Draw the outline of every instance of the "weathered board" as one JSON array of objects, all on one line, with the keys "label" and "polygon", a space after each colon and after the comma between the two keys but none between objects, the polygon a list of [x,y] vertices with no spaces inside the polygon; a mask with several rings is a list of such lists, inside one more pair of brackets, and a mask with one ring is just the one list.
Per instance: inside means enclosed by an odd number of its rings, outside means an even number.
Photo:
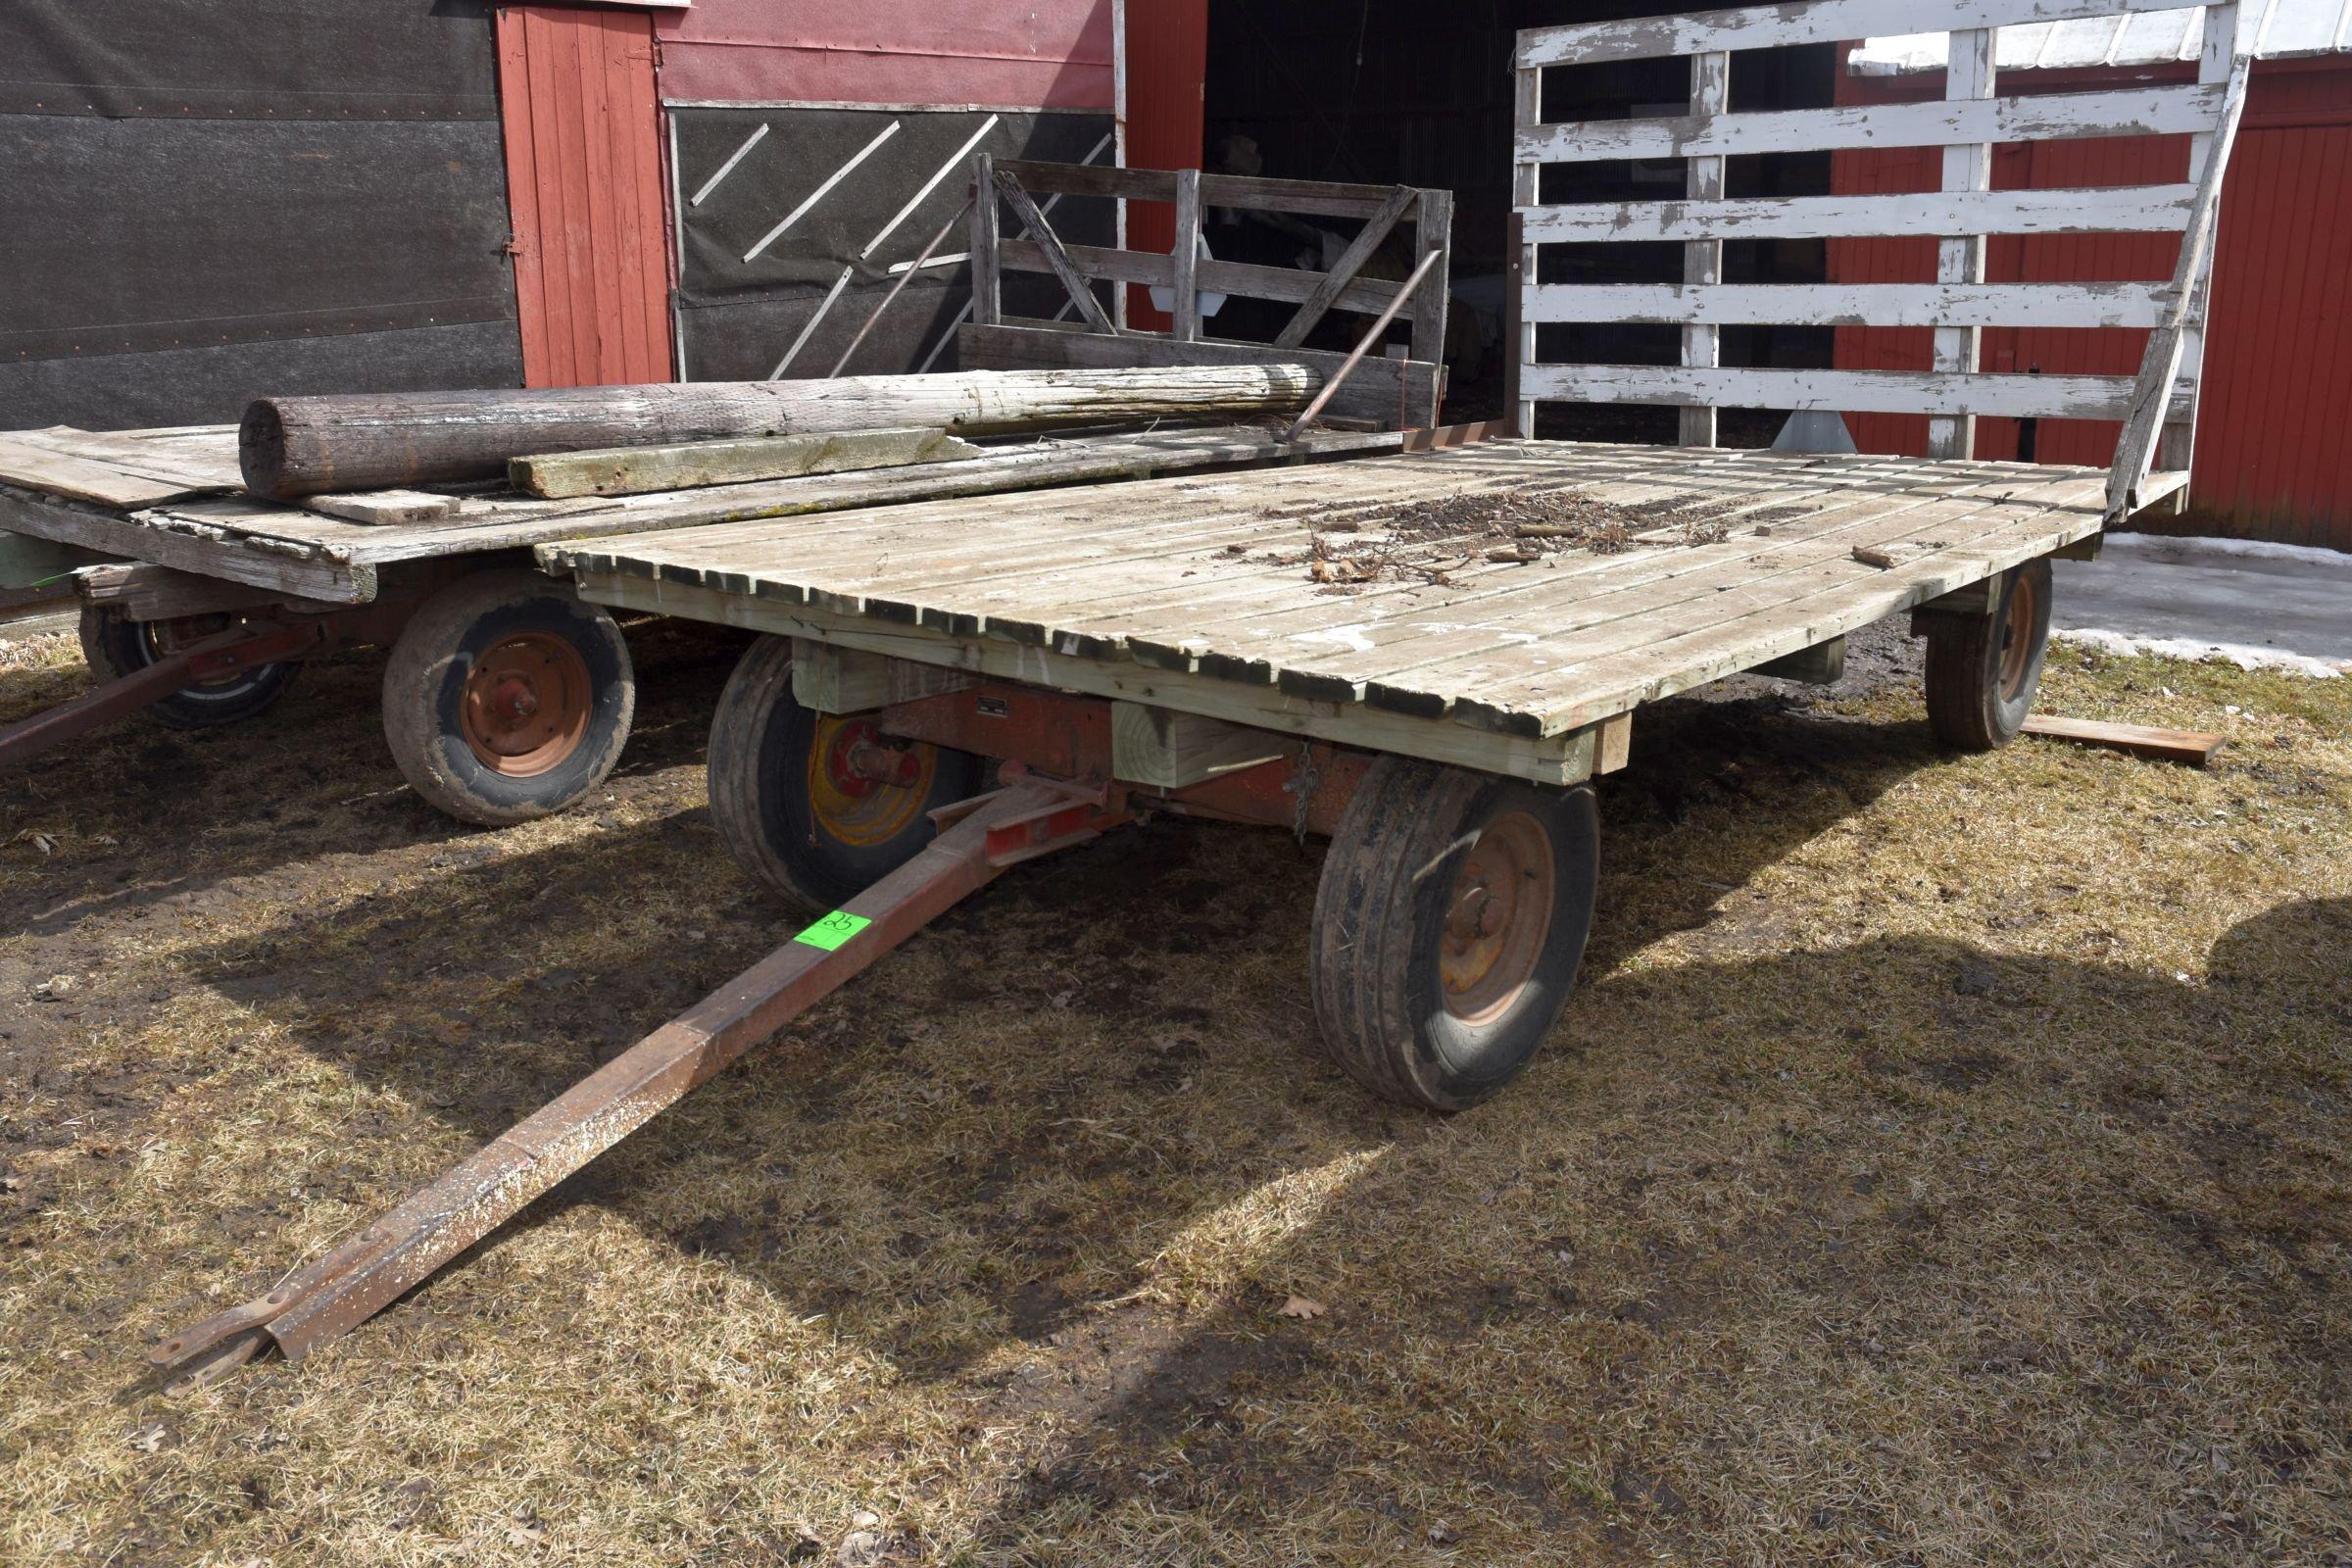
[{"label": "weathered board", "polygon": [[[925,505],[542,547],[542,562],[574,572],[592,600],[659,610],[1552,782],[1585,776],[1598,725],[1649,699],[1779,660],[2096,533],[2106,475],[2082,468],[1563,443],[1498,443],[1313,468],[1170,477],[1117,489],[1001,495],[980,508]],[[1522,564],[1470,559],[1441,573],[1335,592],[1310,580],[1306,564],[1317,524],[1354,520],[1359,540],[1401,505],[1468,493],[1569,491],[1672,516],[1642,543],[1616,554],[1568,553]],[[1909,546],[1892,569],[1861,564],[1855,547]],[[1727,530],[1719,543],[1686,544],[1681,528],[1695,517]]]}]

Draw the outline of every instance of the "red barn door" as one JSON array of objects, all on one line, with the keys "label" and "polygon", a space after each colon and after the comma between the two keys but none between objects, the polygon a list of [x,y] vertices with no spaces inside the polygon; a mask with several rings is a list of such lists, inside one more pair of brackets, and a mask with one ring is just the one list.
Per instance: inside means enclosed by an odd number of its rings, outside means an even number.
[{"label": "red barn door", "polygon": [[497,12],[500,92],[514,236],[514,274],[526,384],[533,387],[667,381],[673,373],[667,316],[667,259],[651,18],[645,12],[514,4]]}]

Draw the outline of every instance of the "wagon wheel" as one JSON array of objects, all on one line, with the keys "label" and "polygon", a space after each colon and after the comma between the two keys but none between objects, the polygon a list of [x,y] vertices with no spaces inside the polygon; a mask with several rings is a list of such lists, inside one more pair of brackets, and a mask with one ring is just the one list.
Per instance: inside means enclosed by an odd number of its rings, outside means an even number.
[{"label": "wagon wheel", "polygon": [[1963,751],[1988,751],[2013,740],[2032,711],[2045,661],[2052,601],[2052,569],[2046,558],[2006,573],[1999,612],[1995,614],[1936,616],[1929,625],[1926,655],[1926,695],[1932,728],[1944,745]]},{"label": "wagon wheel", "polygon": [[[224,612],[133,623],[116,609],[85,605],[80,612],[79,635],[84,657],[94,673],[110,679],[131,674],[187,646],[231,628],[237,618]],[[252,666],[215,680],[190,683],[179,692],[147,707],[144,713],[167,727],[185,729],[207,728],[253,718],[278,701],[292,685],[300,664],[289,662]]]},{"label": "wagon wheel", "polygon": [[1563,1009],[1580,965],[1595,899],[1598,819],[1590,789],[1554,791],[1456,768],[1388,757],[1368,770],[1334,837],[1318,891],[1312,934],[1312,990],[1324,1040],[1337,1062],[1363,1086],[1387,1098],[1445,1111],[1464,1109],[1491,1096],[1524,1068]]},{"label": "wagon wheel", "polygon": [[534,570],[502,568],[467,575],[431,597],[405,625],[386,667],[383,690],[384,726],[396,762],[421,798],[459,820],[496,826],[549,814],[572,805],[609,777],[626,741],[634,710],[634,671],[624,639],[608,612],[578,601],[565,586]]},{"label": "wagon wheel", "polygon": [[802,706],[792,693],[790,640],[765,636],[748,650],[727,683],[713,718],[708,756],[712,815],[732,855],[747,872],[799,906],[814,911],[829,910],[905,863],[930,842],[935,830],[928,812],[975,794],[983,779],[983,760],[972,754],[884,735],[870,717],[827,715]]}]

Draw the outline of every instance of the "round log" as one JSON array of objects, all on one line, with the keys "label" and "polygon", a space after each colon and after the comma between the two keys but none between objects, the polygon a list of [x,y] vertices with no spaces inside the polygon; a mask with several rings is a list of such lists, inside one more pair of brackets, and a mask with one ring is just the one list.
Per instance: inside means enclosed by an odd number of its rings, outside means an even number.
[{"label": "round log", "polygon": [[239,432],[242,472],[250,494],[270,499],[503,477],[511,458],[593,449],[901,426],[929,426],[970,435],[1157,418],[1208,418],[1297,413],[1322,384],[1321,373],[1299,363],[1240,366],[990,371],[798,380],[323,396],[259,400],[248,407]]}]

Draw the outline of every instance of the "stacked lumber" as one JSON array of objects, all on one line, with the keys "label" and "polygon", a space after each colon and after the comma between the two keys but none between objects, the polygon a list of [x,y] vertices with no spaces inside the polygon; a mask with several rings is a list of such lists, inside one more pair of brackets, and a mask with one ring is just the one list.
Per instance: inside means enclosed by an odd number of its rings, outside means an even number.
[{"label": "stacked lumber", "polygon": [[[248,408],[239,434],[241,472],[249,493],[269,500],[505,478],[514,460],[631,448],[915,427],[955,435],[998,434],[1070,426],[1298,414],[1322,386],[1322,373],[1302,364],[1275,364],[998,371],[857,377],[828,380],[490,390],[263,399]],[[729,478],[756,477],[737,467]]]}]

